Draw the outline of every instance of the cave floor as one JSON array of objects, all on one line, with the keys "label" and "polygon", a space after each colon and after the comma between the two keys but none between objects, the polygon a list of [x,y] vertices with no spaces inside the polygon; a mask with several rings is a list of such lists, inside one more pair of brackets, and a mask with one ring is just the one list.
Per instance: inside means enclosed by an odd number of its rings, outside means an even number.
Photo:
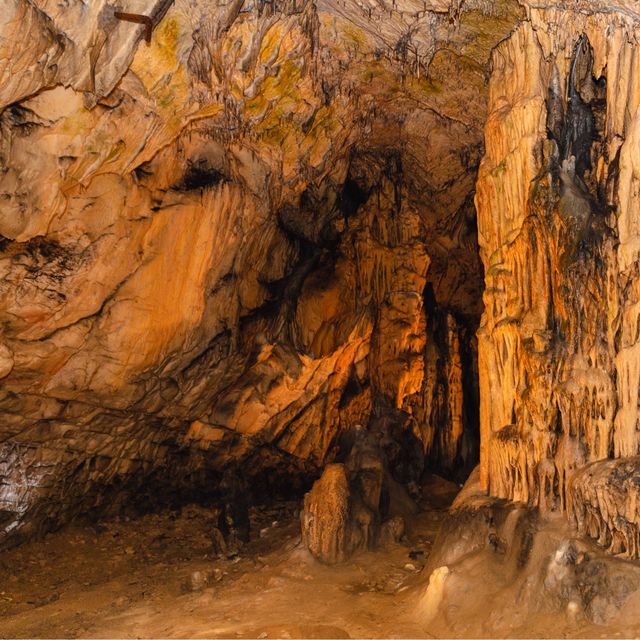
[{"label": "cave floor", "polygon": [[373,552],[363,553],[340,567],[327,567],[315,561],[301,545],[296,502],[252,511],[252,528],[256,537],[233,559],[218,559],[212,552],[211,531],[217,521],[215,511],[195,506],[184,507],[180,513],[170,512],[68,528],[0,555],[0,637],[96,637],[142,638],[147,637],[283,637],[330,638],[353,637],[418,637],[428,635],[409,614],[414,602],[410,597],[412,587],[425,582],[421,570],[457,487],[444,481],[431,482],[427,507],[409,521],[406,542]]}]

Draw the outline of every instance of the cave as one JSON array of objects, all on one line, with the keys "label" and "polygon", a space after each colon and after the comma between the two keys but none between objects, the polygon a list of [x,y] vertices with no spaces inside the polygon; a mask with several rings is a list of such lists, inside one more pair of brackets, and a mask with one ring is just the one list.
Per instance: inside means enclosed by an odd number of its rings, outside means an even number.
[{"label": "cave", "polygon": [[640,13],[635,2],[496,0],[138,0],[134,2],[3,0],[0,27],[0,638],[228,638],[637,637],[640,632],[640,204]]}]

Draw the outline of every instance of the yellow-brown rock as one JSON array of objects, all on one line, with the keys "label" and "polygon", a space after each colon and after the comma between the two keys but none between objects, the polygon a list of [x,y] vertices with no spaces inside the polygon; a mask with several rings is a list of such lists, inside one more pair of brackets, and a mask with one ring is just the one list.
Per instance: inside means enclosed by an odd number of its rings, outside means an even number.
[{"label": "yellow-brown rock", "polygon": [[[7,0],[0,24],[0,541],[41,532],[81,512],[118,508],[131,501],[192,500],[216,487],[229,461],[238,461],[255,487],[271,476],[309,479],[334,460],[308,499],[307,511],[324,523],[333,510],[343,519],[307,535],[315,555],[332,562],[367,544],[379,525],[382,476],[414,487],[425,466],[462,480],[480,452],[480,484],[491,495],[569,514],[578,528],[614,552],[638,557],[637,471],[640,362],[640,84],[637,79],[640,14],[632,1],[548,3],[423,0],[286,0],[278,3],[145,0],[136,8],[153,22],[151,43],[143,43],[144,26],[120,20],[104,0],[91,3]],[[348,466],[349,437],[356,425],[380,438],[381,458],[358,479],[362,510],[355,517],[348,497],[357,469]],[[325,485],[338,502],[327,508],[316,497]]]},{"label": "yellow-brown rock", "polygon": [[[493,495],[550,509],[570,510],[583,532],[591,533],[612,550],[637,557],[635,499],[625,483],[638,452],[637,297],[635,293],[638,268],[634,159],[637,155],[636,126],[639,98],[634,70],[637,53],[638,16],[630,6],[599,11],[597,6],[583,7],[556,6],[529,8],[528,19],[494,52],[484,156],[479,173],[476,198],[480,246],[486,274],[485,307],[479,338],[481,405],[481,474],[483,486]],[[628,531],[621,532],[615,508],[628,523]]]},{"label": "yellow-brown rock", "polygon": [[356,543],[353,539],[353,525],[350,504],[350,491],[347,471],[342,464],[330,464],[325,469],[322,476],[314,485],[312,489],[305,497],[302,519],[303,544],[317,559],[330,564],[346,560],[355,550]]},{"label": "yellow-brown rock", "polygon": [[182,501],[215,487],[227,462],[242,459],[250,476],[277,466],[290,476],[315,474],[337,456],[342,433],[384,415],[404,444],[393,462],[407,483],[421,471],[425,454],[452,473],[473,463],[473,439],[462,427],[475,398],[473,334],[480,314],[482,281],[472,199],[486,113],[489,52],[524,16],[518,2],[471,2],[460,11],[445,2],[384,1],[371,10],[362,1],[206,2],[148,0],[136,8],[154,23],[151,44],[143,43],[144,26],[116,19],[109,4],[11,0],[0,19],[0,417],[0,537],[27,535],[55,526],[77,513],[168,496]]}]

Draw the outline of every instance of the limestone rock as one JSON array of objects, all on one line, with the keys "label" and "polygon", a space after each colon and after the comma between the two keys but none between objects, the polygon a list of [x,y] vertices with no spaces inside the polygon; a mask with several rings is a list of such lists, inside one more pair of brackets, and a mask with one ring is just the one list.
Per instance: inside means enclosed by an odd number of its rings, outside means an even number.
[{"label": "limestone rock", "polygon": [[382,523],[380,531],[380,542],[382,546],[400,542],[405,534],[406,525],[403,516],[395,516]]},{"label": "limestone rock", "polygon": [[388,434],[385,428],[385,421],[380,419],[373,422],[367,430],[358,424],[343,463],[328,465],[320,478],[305,497],[304,508],[301,517],[304,543],[314,556],[324,562],[331,564],[346,560],[357,551],[376,548],[380,544],[386,545],[400,541],[405,531],[405,517],[416,512],[416,506],[403,485],[396,481],[391,473],[386,447]]},{"label": "limestone rock", "polygon": [[[476,198],[481,252],[486,274],[485,309],[479,335],[480,388],[483,401],[481,405],[481,472],[483,485],[492,495],[539,506],[543,510],[568,510],[570,501],[569,488],[572,476],[589,463],[638,454],[636,349],[638,344],[636,278],[638,263],[634,197],[638,96],[629,71],[636,58],[637,18],[629,11],[618,11],[612,24],[609,8],[593,3],[587,12],[564,4],[530,7],[527,20],[495,51],[490,89],[489,112],[485,133],[486,150],[479,172]],[[573,508],[578,513],[603,508],[585,487]],[[607,523],[611,510],[596,518]]]},{"label": "limestone rock", "polygon": [[[415,616],[425,623],[430,619],[430,633],[441,637],[480,636],[490,628],[493,636],[514,636],[521,630],[537,636],[581,634],[588,624],[607,625],[616,630],[635,624],[640,572],[638,564],[614,558],[589,542],[576,537],[569,522],[562,518],[540,518],[538,509],[486,496],[479,486],[479,475],[473,478],[453,504],[452,516],[441,529],[425,568],[421,606],[416,608]],[[488,599],[493,603],[490,616],[486,612]],[[604,487],[599,481],[598,492]]]},{"label": "limestone rock", "polygon": [[[274,3],[142,2],[135,10],[152,18],[150,45],[142,42],[145,27],[117,19],[110,4],[11,0],[0,18],[0,318],[4,349],[0,357],[0,540],[36,534],[79,513],[121,509],[128,503],[192,500],[219,487],[221,470],[233,459],[240,462],[254,488],[281,474],[293,483],[335,458],[336,442],[354,423],[369,424],[375,410],[398,411],[396,440],[411,451],[431,451],[449,470],[474,457],[460,426],[464,397],[478,395],[468,375],[477,365],[466,351],[480,314],[482,284],[472,200],[488,94],[485,80],[491,49],[525,16],[517,1],[469,2],[459,11],[445,2],[384,2],[372,9],[360,2],[290,0]],[[430,285],[449,329],[435,329],[423,294]],[[407,482],[418,467],[399,456],[393,470]]]},{"label": "limestone rock", "polygon": [[569,513],[579,532],[592,538],[613,554],[635,559],[640,558],[640,513],[638,509],[638,489],[640,485],[640,458],[636,457],[614,460],[606,460],[593,463],[579,470],[573,475],[569,487],[568,505]]},{"label": "limestone rock", "polygon": [[349,480],[346,468],[341,464],[331,464],[325,467],[322,476],[314,485],[312,489],[305,497],[303,511],[301,515],[302,525],[302,539],[304,544],[317,559],[330,564],[346,560],[356,548],[353,538]]},{"label": "limestone rock", "polygon": [[430,575],[428,585],[421,597],[418,606],[419,612],[423,620],[427,623],[431,622],[436,616],[445,596],[446,581],[451,569],[446,566],[442,566],[435,569]]}]

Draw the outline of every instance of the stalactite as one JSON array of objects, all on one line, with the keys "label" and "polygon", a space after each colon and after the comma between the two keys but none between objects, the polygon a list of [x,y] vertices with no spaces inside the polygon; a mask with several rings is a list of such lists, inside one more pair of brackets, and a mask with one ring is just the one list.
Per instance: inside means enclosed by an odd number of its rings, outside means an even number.
[{"label": "stalactite", "polygon": [[[630,69],[633,48],[621,44],[634,25],[625,20],[613,27],[598,13],[578,18],[572,31],[551,40],[534,28],[538,21],[548,24],[562,15],[551,8],[532,11],[533,28],[525,24],[495,52],[492,85],[493,110],[487,125],[487,152],[481,168],[476,200],[487,285],[486,308],[480,333],[481,383],[494,400],[482,411],[482,479],[491,494],[551,509],[566,510],[583,531],[613,552],[638,557],[637,524],[633,478],[638,450],[637,412],[640,371],[637,366],[638,313],[631,273],[636,271],[634,200],[636,121],[620,114],[637,112],[638,102],[622,69]],[[520,132],[514,144],[511,132]]]}]

